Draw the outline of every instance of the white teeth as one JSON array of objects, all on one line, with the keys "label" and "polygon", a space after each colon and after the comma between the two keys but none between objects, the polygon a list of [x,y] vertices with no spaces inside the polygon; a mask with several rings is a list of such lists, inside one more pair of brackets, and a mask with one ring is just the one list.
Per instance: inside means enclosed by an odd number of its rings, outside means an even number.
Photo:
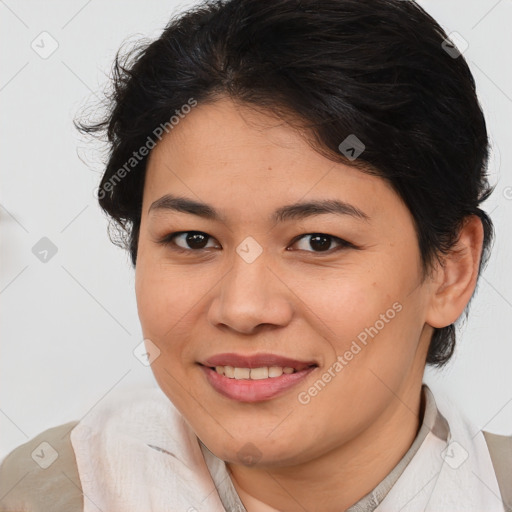
[{"label": "white teeth", "polygon": [[237,379],[249,379],[250,377],[250,369],[248,368],[241,368],[235,367],[234,370],[234,378]]},{"label": "white teeth", "polygon": [[274,366],[268,368],[268,377],[277,377],[281,376],[283,372],[283,368]]},{"label": "white teeth", "polygon": [[245,379],[256,380],[262,380],[262,379],[279,377],[283,374],[291,374],[295,372],[295,369],[288,367],[279,367],[275,366],[269,367],[263,367],[248,369],[250,368],[243,368],[228,366],[216,366],[215,371],[221,375],[239,380]]},{"label": "white teeth", "polygon": [[251,369],[250,374],[250,378],[254,380],[265,379],[269,377],[269,370],[266,366],[261,368],[257,368]]}]

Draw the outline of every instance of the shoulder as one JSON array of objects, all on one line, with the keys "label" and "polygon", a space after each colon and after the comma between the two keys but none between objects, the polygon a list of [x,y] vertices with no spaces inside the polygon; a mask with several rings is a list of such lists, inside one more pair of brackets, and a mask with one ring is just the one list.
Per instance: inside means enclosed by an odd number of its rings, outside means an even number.
[{"label": "shoulder", "polygon": [[16,448],[4,458],[0,466],[0,508],[2,512],[14,511],[19,512],[41,512],[51,510],[55,512],[78,512],[83,510],[83,502],[82,491],[74,452],[70,438],[71,432],[78,422],[74,421],[51,428],[46,430],[24,444]]},{"label": "shoulder", "polygon": [[496,475],[503,502],[507,506],[507,510],[512,510],[512,436],[501,435],[483,431],[484,436]]}]

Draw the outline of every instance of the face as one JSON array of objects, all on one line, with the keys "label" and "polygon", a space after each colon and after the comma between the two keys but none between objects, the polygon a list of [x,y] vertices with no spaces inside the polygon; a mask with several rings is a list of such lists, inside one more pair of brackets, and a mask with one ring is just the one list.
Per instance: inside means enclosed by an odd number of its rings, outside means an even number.
[{"label": "face", "polygon": [[[305,462],[344,445],[403,406],[413,385],[420,386],[431,329],[425,324],[431,287],[422,277],[417,239],[409,210],[385,180],[322,157],[291,127],[269,114],[258,113],[225,98],[211,104],[195,106],[151,151],[145,180],[136,271],[136,293],[139,316],[149,352],[157,356],[151,365],[158,384],[206,446],[225,462],[283,466]],[[198,209],[178,203],[175,197],[209,205]]]}]

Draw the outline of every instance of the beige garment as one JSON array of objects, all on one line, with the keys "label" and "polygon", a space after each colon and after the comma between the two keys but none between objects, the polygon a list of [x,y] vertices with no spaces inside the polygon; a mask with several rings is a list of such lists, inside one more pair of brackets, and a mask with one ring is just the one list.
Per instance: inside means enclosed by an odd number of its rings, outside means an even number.
[{"label": "beige garment", "polygon": [[503,436],[483,431],[487,443],[498,482],[502,499],[506,512],[512,512],[512,436]]},{"label": "beige garment", "polygon": [[[74,452],[70,439],[71,430],[79,423],[75,421],[49,429],[14,450],[4,459],[0,468],[0,512],[81,512],[83,508],[83,501],[82,490]],[[57,457],[53,463],[49,464],[55,456],[56,451]]]}]

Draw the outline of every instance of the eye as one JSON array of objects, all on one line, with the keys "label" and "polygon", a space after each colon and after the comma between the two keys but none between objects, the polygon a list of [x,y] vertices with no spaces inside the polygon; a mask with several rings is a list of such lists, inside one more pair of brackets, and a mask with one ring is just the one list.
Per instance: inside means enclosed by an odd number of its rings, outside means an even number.
[{"label": "eye", "polygon": [[179,251],[183,250],[186,251],[199,251],[208,248],[207,243],[209,239],[213,239],[208,234],[198,231],[187,231],[183,232],[177,232],[167,235],[157,243],[167,246],[174,246],[175,249]]},{"label": "eye", "polygon": [[[169,246],[174,250],[181,252],[198,252],[216,246],[207,246],[209,240],[214,240],[214,238],[204,232],[196,231],[172,232],[157,242],[165,246]],[[351,247],[356,248],[353,244],[335,236],[322,233],[309,233],[301,235],[293,240],[292,245],[302,243],[303,247],[299,247],[299,250],[316,253],[331,253],[335,251]],[[333,242],[337,244],[337,247],[331,248]],[[309,241],[304,240],[309,236]]]},{"label": "eye", "polygon": [[[331,235],[320,233],[307,233],[295,239],[294,244],[298,242],[302,242],[303,246],[300,250],[305,250],[309,252],[333,252],[330,248],[333,241],[336,242],[339,246],[333,250],[338,250],[350,247],[355,248],[353,244],[342,239]],[[302,240],[307,238],[309,236],[309,240]],[[308,247],[314,249],[311,251],[308,248]]]}]

